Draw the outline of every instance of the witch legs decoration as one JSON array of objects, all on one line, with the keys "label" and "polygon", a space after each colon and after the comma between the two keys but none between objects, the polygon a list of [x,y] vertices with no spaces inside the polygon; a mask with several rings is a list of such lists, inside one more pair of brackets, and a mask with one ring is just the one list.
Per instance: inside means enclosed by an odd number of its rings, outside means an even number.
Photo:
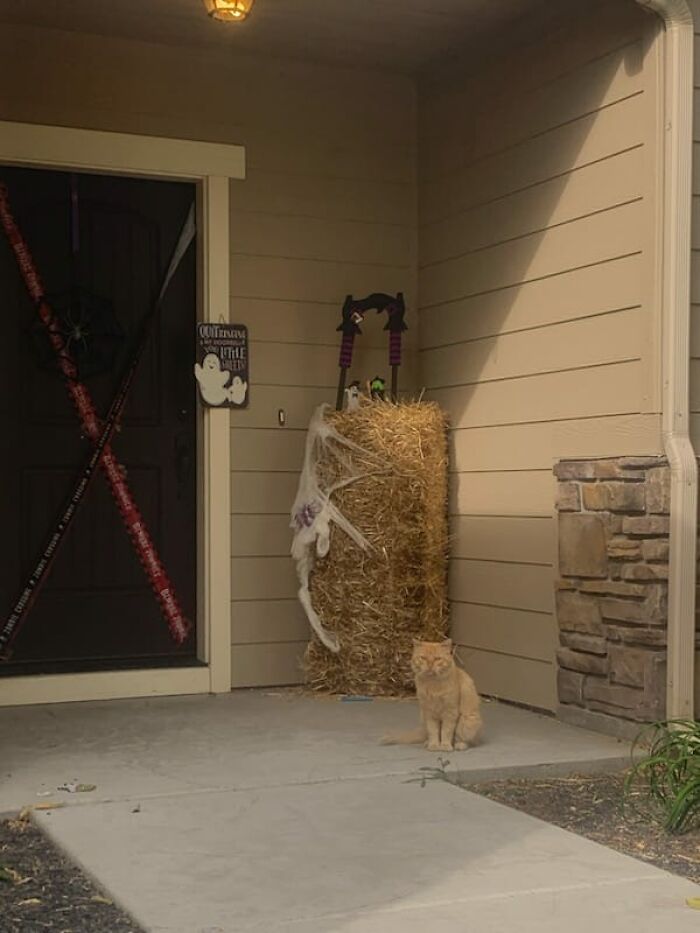
[{"label": "witch legs decoration", "polygon": [[403,293],[399,292],[395,297],[384,293],[373,293],[363,299],[354,299],[352,295],[347,295],[343,305],[341,325],[336,329],[342,333],[339,361],[340,372],[336,403],[336,410],[342,409],[347,373],[352,364],[355,335],[362,334],[359,325],[368,311],[373,309],[380,313],[387,310],[389,320],[384,329],[389,331],[389,361],[392,371],[392,384],[391,395],[394,402],[398,400],[398,368],[401,363],[402,332],[408,329],[404,321],[405,309]]},{"label": "witch legs decoration", "polygon": [[351,295],[347,295],[343,306],[341,323],[337,329],[342,333],[339,361],[340,372],[338,389],[336,401],[336,409],[341,411],[343,402],[347,373],[352,363],[352,359],[355,335],[362,334],[359,325],[364,320],[364,313],[354,301]]},{"label": "witch legs decoration", "polygon": [[389,319],[384,329],[389,331],[389,362],[391,369],[391,398],[395,403],[398,399],[398,369],[401,364],[402,356],[402,332],[408,329],[404,321],[405,313],[405,304],[402,292],[398,292],[395,300],[387,306],[387,310]]}]

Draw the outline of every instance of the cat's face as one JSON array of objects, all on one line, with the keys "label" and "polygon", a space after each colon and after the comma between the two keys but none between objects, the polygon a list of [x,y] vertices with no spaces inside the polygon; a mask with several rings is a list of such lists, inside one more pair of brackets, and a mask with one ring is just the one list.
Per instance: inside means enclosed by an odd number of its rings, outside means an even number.
[{"label": "cat's face", "polygon": [[449,639],[439,643],[414,641],[411,663],[414,674],[439,678],[450,672],[454,664],[452,643]]}]

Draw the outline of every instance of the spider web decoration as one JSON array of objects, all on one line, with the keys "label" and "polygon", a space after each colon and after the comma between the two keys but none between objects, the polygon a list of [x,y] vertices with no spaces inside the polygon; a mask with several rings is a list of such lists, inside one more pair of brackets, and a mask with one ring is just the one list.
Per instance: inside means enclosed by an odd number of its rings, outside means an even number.
[{"label": "spider web decoration", "polygon": [[[110,372],[114,369],[126,335],[115,315],[112,302],[78,287],[68,292],[47,296],[57,322],[67,350],[76,365],[80,380]],[[31,328],[31,334],[41,368],[61,376],[56,356],[49,340],[47,330],[38,320]]]}]

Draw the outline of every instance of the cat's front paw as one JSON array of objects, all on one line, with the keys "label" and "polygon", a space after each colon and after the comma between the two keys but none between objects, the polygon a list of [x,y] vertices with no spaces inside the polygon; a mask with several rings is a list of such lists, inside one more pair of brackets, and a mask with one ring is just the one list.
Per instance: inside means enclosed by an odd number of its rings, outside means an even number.
[{"label": "cat's front paw", "polygon": [[466,750],[468,747],[467,743],[459,741],[461,742],[455,742],[454,748],[455,750],[460,751]]},{"label": "cat's front paw", "polygon": [[427,744],[427,750],[435,752],[440,751],[453,751],[453,746],[448,743],[444,743],[440,742],[438,743],[433,742]]}]

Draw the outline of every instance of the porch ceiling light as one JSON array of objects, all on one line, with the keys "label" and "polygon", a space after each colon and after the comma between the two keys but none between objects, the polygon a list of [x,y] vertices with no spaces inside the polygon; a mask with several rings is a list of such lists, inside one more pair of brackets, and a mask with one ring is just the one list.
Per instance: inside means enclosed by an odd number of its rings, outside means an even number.
[{"label": "porch ceiling light", "polygon": [[254,4],[255,0],[204,0],[205,6],[210,17],[224,22],[241,22],[247,18]]}]

